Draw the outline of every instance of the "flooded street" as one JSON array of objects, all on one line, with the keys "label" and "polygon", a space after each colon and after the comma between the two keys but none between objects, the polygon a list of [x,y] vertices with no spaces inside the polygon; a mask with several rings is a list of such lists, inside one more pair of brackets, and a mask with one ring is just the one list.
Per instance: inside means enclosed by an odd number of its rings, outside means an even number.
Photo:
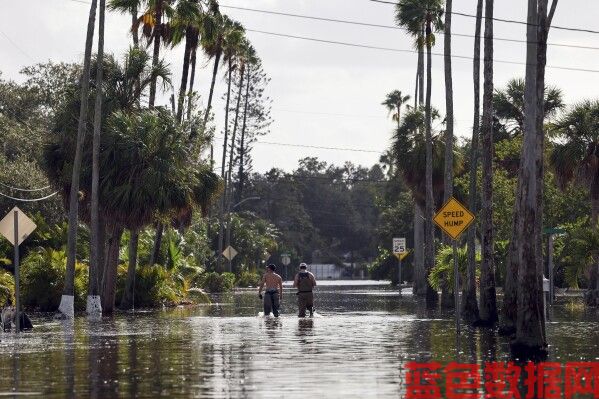
[{"label": "flooded street", "polygon": [[[351,286],[332,285],[319,287],[316,298],[318,318],[298,319],[295,315],[295,294],[286,291],[283,300],[283,315],[279,320],[259,317],[260,304],[255,291],[242,291],[220,297],[218,303],[210,306],[125,314],[95,322],[79,316],[71,327],[43,315],[34,315],[35,330],[31,333],[0,335],[0,396],[38,395],[45,397],[171,397],[278,397],[400,397],[405,391],[405,362],[409,360],[474,363],[508,359],[507,341],[493,332],[463,328],[460,343],[460,353],[456,351],[455,327],[451,312],[426,311],[423,302],[414,300],[407,288],[400,300],[396,291],[386,286]],[[599,361],[599,315],[596,310],[586,310],[578,303],[563,299],[550,311],[547,329],[551,360],[562,363],[568,361]]]}]

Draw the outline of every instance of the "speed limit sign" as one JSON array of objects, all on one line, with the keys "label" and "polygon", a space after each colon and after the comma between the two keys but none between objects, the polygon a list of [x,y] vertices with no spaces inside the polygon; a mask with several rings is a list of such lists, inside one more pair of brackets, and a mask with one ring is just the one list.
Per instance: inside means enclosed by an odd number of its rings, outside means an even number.
[{"label": "speed limit sign", "polygon": [[397,255],[400,255],[406,252],[406,239],[404,238],[393,238],[393,253]]}]

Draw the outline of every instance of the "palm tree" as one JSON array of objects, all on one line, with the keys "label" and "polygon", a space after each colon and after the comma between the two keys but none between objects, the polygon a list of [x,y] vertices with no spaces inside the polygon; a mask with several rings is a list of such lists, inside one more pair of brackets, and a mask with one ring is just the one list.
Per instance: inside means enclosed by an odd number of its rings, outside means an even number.
[{"label": "palm tree", "polygon": [[[103,93],[101,112],[101,118],[93,117],[99,122],[103,133],[107,132],[105,127],[107,117],[117,110],[132,113],[138,109],[141,93],[147,91],[153,81],[158,78],[169,84],[170,80],[166,66],[161,62],[153,69],[150,64],[150,56],[144,51],[137,49],[130,49],[126,55],[122,65],[110,56],[104,58],[102,69],[102,84],[101,89]],[[49,167],[47,171],[49,178],[58,186],[63,188],[62,192],[65,204],[69,204],[69,193],[72,187],[72,182],[65,180],[65,172],[76,168],[71,154],[75,152],[72,132],[76,129],[72,116],[73,110],[78,108],[82,102],[77,96],[87,87],[87,104],[96,93],[89,93],[89,85],[98,79],[97,73],[99,70],[98,61],[93,61],[90,66],[91,71],[96,71],[95,76],[88,76],[88,84],[82,83],[80,88],[75,87],[71,90],[72,96],[65,104],[61,104],[54,130],[58,140],[46,149],[46,160]],[[87,147],[83,147],[80,157],[90,161],[79,169],[83,188],[79,189],[78,181],[77,192],[87,192],[80,199],[81,204],[78,208],[78,214],[84,221],[91,224],[91,216],[90,205],[93,168],[92,155]],[[98,246],[97,262],[98,266],[103,265],[104,241],[104,229],[108,227],[109,236],[114,235],[110,225],[104,222],[99,223],[97,236]],[[105,220],[105,210],[102,201],[102,176],[100,176],[98,210],[100,214],[100,220]],[[102,164],[102,154],[97,169],[105,171],[106,165]],[[90,284],[94,283],[101,278],[91,275]],[[90,272],[97,273],[104,268],[100,267]],[[98,93],[99,87],[94,85],[94,91]],[[104,142],[104,133],[98,137]],[[114,257],[114,248],[110,247],[111,253]],[[102,294],[102,285],[100,285],[100,294]],[[76,87],[75,82],[70,83]]]},{"label": "palm tree", "polygon": [[243,28],[239,23],[232,20],[218,11],[218,7],[212,7],[206,23],[206,31],[201,41],[202,46],[206,55],[210,59],[214,58],[214,64],[211,83],[204,120],[204,126],[206,126],[211,110],[215,84],[221,58],[228,47],[231,47],[231,43],[239,42],[244,35]]},{"label": "palm tree", "polygon": [[[494,114],[504,126],[506,131],[515,136],[522,134],[524,121],[524,100],[525,84],[524,79],[514,78],[509,81],[504,89],[495,91],[493,95],[493,106]],[[562,91],[555,87],[545,87],[544,92],[543,119],[546,120],[554,116],[564,107]]]},{"label": "palm tree", "polygon": [[175,14],[169,26],[170,30],[170,43],[173,48],[185,40],[185,45],[181,80],[176,111],[177,120],[181,122],[183,115],[184,100],[187,93],[187,85],[189,78],[189,72],[192,54],[198,46],[200,38],[200,32],[202,21],[202,11],[200,3],[195,0],[180,0],[177,4],[175,10]]},{"label": "palm tree", "polygon": [[[421,109],[410,109],[404,117],[399,129],[395,131],[393,138],[393,147],[392,151],[394,162],[404,181],[411,191],[418,206],[423,207],[426,200],[426,186],[424,176],[426,172],[426,142],[425,137],[422,133],[425,123],[425,112]],[[443,188],[444,153],[444,145],[440,135],[436,134],[432,136],[434,152],[433,150],[433,184],[436,192],[442,192]],[[454,154],[454,167],[459,170],[461,159],[459,154]],[[439,119],[439,112],[433,108],[432,113],[435,120]],[[441,201],[443,197],[439,197],[437,202]]]},{"label": "palm tree", "polygon": [[381,105],[384,105],[392,115],[392,119],[397,122],[397,127],[399,130],[401,119],[401,107],[409,101],[411,97],[408,95],[402,95],[402,92],[398,90],[395,90],[389,93],[388,93],[385,100]]},{"label": "palm tree", "polygon": [[[537,55],[536,86],[537,94],[536,114],[537,133],[537,166],[536,187],[538,187],[537,198],[537,216],[535,234],[535,240],[539,240],[536,257],[541,260],[543,256],[541,245],[543,183],[544,165],[543,155],[544,151],[544,122],[564,107],[561,90],[553,87],[546,88],[544,76],[546,59],[546,45],[549,29],[557,4],[557,0],[553,0],[549,14],[547,14],[547,2],[543,0],[538,9],[539,13],[538,24],[541,28],[539,32]],[[512,239],[509,245],[506,266],[507,271],[504,287],[504,299],[501,311],[500,327],[499,332],[505,335],[511,335],[516,333],[518,292],[518,280],[519,268],[521,261],[519,236],[521,227],[518,223],[522,217],[521,201],[517,201],[512,221]],[[525,99],[526,83],[521,79],[509,81],[506,91],[495,93],[494,102],[497,106],[496,114],[503,122],[506,127],[512,122],[513,129],[507,127],[506,131],[518,134],[524,131],[525,111]],[[519,168],[519,176],[517,194],[517,198],[522,198],[523,182],[522,176],[523,168]]]},{"label": "palm tree", "polygon": [[493,104],[492,100],[493,92],[493,14],[494,0],[485,0],[484,62],[483,102],[482,131],[482,196],[481,219],[482,255],[480,290],[480,300],[479,305],[480,321],[491,326],[498,320],[495,285],[494,242],[492,214],[493,206],[493,172],[492,168],[493,148]]},{"label": "palm tree", "polygon": [[444,28],[444,61],[445,83],[446,120],[445,143],[446,148],[445,161],[444,185],[445,201],[453,196],[453,158],[452,160],[454,141],[454,126],[453,95],[452,67],[451,56],[451,33],[452,11],[452,0],[446,0]]},{"label": "palm tree", "polygon": [[[573,182],[587,188],[590,194],[591,208],[590,222],[592,227],[599,229],[599,101],[587,101],[574,105],[570,111],[556,122],[552,128],[555,134],[555,143],[549,161],[555,173],[559,186],[565,188],[568,183]],[[597,265],[599,265],[599,259],[595,259],[595,265],[591,270],[592,279],[589,289],[599,290],[599,282]]]},{"label": "palm tree", "polygon": [[79,186],[81,171],[82,155],[87,126],[86,122],[88,117],[88,104],[87,100],[89,92],[91,55],[95,24],[95,20],[97,4],[97,0],[92,0],[89,15],[86,39],[83,71],[81,81],[81,99],[79,109],[79,116],[77,130],[77,136],[75,148],[75,154],[72,166],[72,172],[68,205],[69,206],[68,223],[67,260],[64,290],[59,307],[59,311],[66,317],[70,318],[74,318],[74,278],[76,258],[76,247],[78,222],[79,194]]},{"label": "palm tree", "polygon": [[[190,144],[188,137],[192,123],[179,124],[170,112],[159,108],[153,111],[144,109],[130,113],[113,109],[103,127],[102,148],[99,161],[102,174],[100,178],[99,203],[109,236],[102,291],[102,306],[104,313],[111,313],[114,309],[117,268],[121,234],[125,228],[135,232],[154,221],[157,214],[165,218],[172,218],[191,209],[205,209],[219,191],[219,178],[204,164],[200,163],[198,155],[205,141],[198,140]],[[59,126],[57,141],[48,149],[50,173],[60,185],[63,180],[61,168],[71,160],[72,137],[69,133],[69,124],[67,120],[64,126]],[[88,165],[82,172],[82,191],[85,202],[91,185],[91,172]],[[163,191],[162,187],[170,187]]]},{"label": "palm tree", "polygon": [[[441,18],[443,13],[442,6],[442,0],[401,0],[397,5],[396,19],[399,25],[405,27],[417,41],[420,40],[425,42],[416,43],[420,46],[426,45],[427,58],[427,84],[426,93],[425,116],[426,168],[425,180],[426,184],[425,217],[424,229],[425,241],[425,266],[428,271],[434,266],[434,233],[432,221],[434,210],[433,179],[433,163],[431,97],[432,85],[432,47],[435,41],[434,31],[438,31],[443,25]],[[427,305],[431,306],[437,301],[437,293],[429,285],[427,289]],[[425,32],[424,38],[421,33],[424,28]]]},{"label": "palm tree", "polygon": [[[131,27],[136,26],[138,19],[138,12],[139,8],[145,5],[146,1],[142,0],[109,0],[108,5],[109,10],[117,11],[123,13],[127,13],[131,15]],[[139,34],[137,29],[131,29],[133,43],[134,47],[139,47]]]},{"label": "palm tree", "polygon": [[[474,98],[474,108],[473,125],[470,155],[469,186],[469,208],[472,213],[476,215],[477,198],[477,178],[480,126],[480,66],[481,44],[481,35],[483,4],[483,0],[477,0],[477,6],[475,32],[473,64]],[[468,264],[465,288],[463,295],[462,306],[462,316],[465,321],[473,324],[479,320],[479,312],[476,291],[476,255],[475,251],[476,223],[467,231],[467,244]]]},{"label": "palm tree", "polygon": [[537,25],[539,21],[538,0],[529,0],[528,5],[527,49],[524,106],[524,140],[522,150],[518,193],[516,210],[518,219],[518,234],[515,238],[518,243],[518,263],[516,338],[512,343],[512,349],[516,354],[522,350],[527,354],[542,351],[545,344],[544,321],[544,316],[542,308],[542,286],[540,281],[542,273],[542,261],[539,257],[540,235],[536,236],[535,233],[539,233],[537,225],[539,219],[538,198],[537,176],[539,169],[537,165],[539,157],[537,153],[539,148],[537,135],[544,133],[538,131],[538,104],[537,97],[539,93],[537,88],[538,82],[537,58],[538,46]]},{"label": "palm tree", "polygon": [[96,96],[95,101],[92,160],[91,207],[91,237],[90,258],[86,312],[90,315],[95,316],[100,316],[102,312],[99,294],[100,289],[98,280],[100,268],[100,253],[99,192],[99,163],[101,132],[102,112],[104,48],[105,14],[106,0],[100,0],[98,43],[96,83]]}]

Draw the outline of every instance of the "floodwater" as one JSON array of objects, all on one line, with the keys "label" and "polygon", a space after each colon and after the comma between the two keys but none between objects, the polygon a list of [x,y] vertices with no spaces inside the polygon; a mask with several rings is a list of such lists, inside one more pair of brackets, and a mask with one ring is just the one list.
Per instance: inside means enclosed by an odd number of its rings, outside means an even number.
[{"label": "floodwater", "polygon": [[[298,319],[295,315],[295,294],[286,291],[283,300],[283,316],[278,319],[258,317],[260,304],[255,291],[242,291],[220,297],[215,305],[122,314],[99,321],[90,321],[80,316],[71,324],[53,320],[50,315],[33,315],[34,331],[18,336],[14,333],[0,334],[0,396],[14,397],[27,396],[80,398],[145,397],[265,398],[336,397],[344,398],[401,397],[405,394],[405,363],[410,360],[425,361],[476,363],[508,360],[508,342],[493,331],[462,328],[460,351],[456,350],[455,327],[451,312],[429,311],[405,289],[402,298],[388,286],[332,284],[319,286],[316,295],[318,316],[312,319]],[[575,301],[565,299],[550,310],[547,331],[551,360],[562,363],[568,361],[599,361],[599,313],[595,310],[587,310]]]}]

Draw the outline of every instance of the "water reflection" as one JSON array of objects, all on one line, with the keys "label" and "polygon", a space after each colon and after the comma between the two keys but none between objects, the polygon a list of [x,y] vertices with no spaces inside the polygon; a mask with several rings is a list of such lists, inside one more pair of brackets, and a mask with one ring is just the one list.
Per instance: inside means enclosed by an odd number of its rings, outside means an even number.
[{"label": "water reflection", "polygon": [[[279,319],[257,317],[260,305],[254,291],[219,297],[215,306],[122,314],[114,318],[94,321],[78,317],[72,326],[43,315],[34,316],[35,331],[21,336],[14,334],[0,334],[0,352],[7,354],[0,363],[0,395],[18,393],[38,393],[44,397],[93,398],[120,397],[297,397],[306,396],[397,397],[405,393],[405,362],[410,361],[437,361],[444,365],[452,361],[482,364],[488,362],[509,360],[508,342],[493,330],[470,329],[464,325],[458,345],[452,314],[426,308],[423,302],[407,295],[401,298],[391,290],[379,287],[322,287],[317,294],[319,317],[302,319],[296,317],[295,303],[284,303],[284,314]],[[599,361],[599,317],[595,311],[589,311],[568,301],[557,304],[551,311],[551,322],[547,324],[550,361]]]}]

